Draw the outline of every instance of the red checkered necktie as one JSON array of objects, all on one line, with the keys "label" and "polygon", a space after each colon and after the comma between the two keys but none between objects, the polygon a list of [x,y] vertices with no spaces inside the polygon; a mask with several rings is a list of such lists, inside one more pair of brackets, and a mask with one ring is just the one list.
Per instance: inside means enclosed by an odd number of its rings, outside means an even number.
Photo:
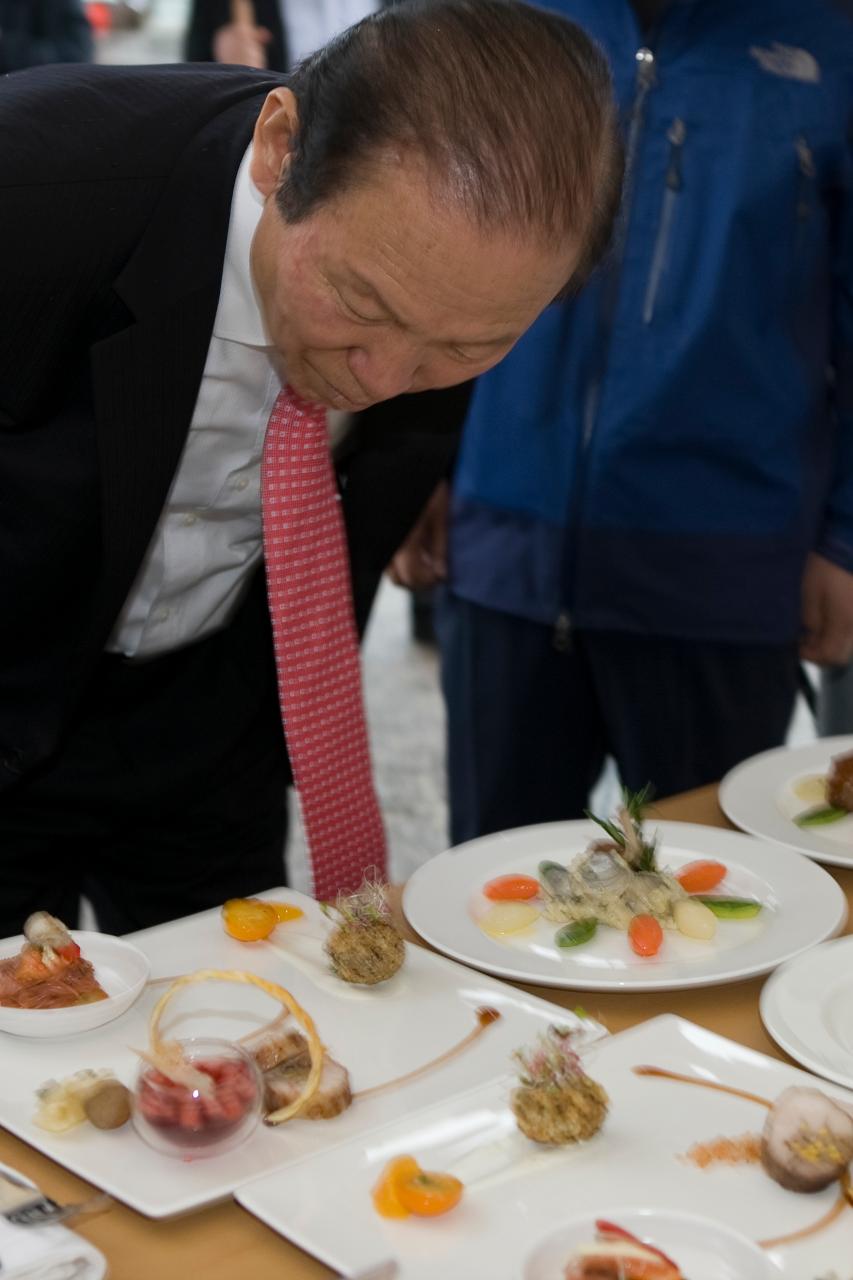
[{"label": "red checkered necktie", "polygon": [[315,895],[321,900],[358,889],[366,872],[385,879],[386,849],[382,820],[373,782],[362,692],[359,655],[343,519],[328,442],[324,407],[303,400],[287,386],[278,395],[268,423],[262,461],[263,541],[283,725],[311,860]]}]

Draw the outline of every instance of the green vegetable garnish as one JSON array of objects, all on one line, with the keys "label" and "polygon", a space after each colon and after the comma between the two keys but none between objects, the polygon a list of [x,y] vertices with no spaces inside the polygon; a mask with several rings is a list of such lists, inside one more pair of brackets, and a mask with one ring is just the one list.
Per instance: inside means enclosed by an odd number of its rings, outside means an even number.
[{"label": "green vegetable garnish", "polygon": [[721,896],[699,896],[698,900],[710,909],[716,917],[723,919],[750,919],[755,917],[762,911],[762,904],[755,900]]},{"label": "green vegetable garnish", "polygon": [[561,948],[568,948],[581,945],[592,939],[597,929],[597,920],[593,919],[571,922],[560,928],[555,936],[555,944]]},{"label": "green vegetable garnish", "polygon": [[539,863],[538,870],[539,877],[547,891],[559,897],[567,897],[571,895],[571,879],[566,867],[554,861],[545,860]]},{"label": "green vegetable garnish", "polygon": [[806,828],[831,824],[849,815],[847,810],[822,805],[807,810],[793,819],[797,827]]}]

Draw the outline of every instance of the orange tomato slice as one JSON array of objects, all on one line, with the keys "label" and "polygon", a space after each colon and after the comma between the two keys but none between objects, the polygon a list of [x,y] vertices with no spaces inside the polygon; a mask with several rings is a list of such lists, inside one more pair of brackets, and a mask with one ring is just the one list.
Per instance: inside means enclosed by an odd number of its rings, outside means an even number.
[{"label": "orange tomato slice", "polygon": [[653,917],[649,915],[637,915],[631,920],[628,931],[628,935],[631,947],[638,956],[649,957],[656,955],[663,943],[663,931],[659,922]]},{"label": "orange tomato slice", "polygon": [[391,1160],[385,1167],[380,1177],[371,1192],[374,1206],[380,1215],[389,1218],[404,1218],[409,1216],[410,1212],[400,1201],[398,1190],[400,1182],[420,1173],[420,1167],[414,1158],[404,1155]]},{"label": "orange tomato slice", "polygon": [[496,878],[488,882],[483,889],[484,895],[491,900],[500,901],[508,901],[527,900],[537,895],[540,891],[539,881],[532,877],[516,874],[508,874]]},{"label": "orange tomato slice", "polygon": [[258,899],[231,899],[226,902],[222,909],[223,924],[227,933],[235,939],[243,941],[258,941],[266,938],[272,933],[278,922],[277,914],[274,906]]},{"label": "orange tomato slice", "polygon": [[443,1214],[454,1208],[460,1201],[464,1187],[459,1179],[450,1174],[424,1171],[419,1169],[417,1173],[399,1181],[397,1185],[397,1196],[404,1208],[415,1215],[431,1217]]},{"label": "orange tomato slice", "polygon": [[727,869],[724,864],[711,860],[698,860],[690,863],[681,868],[676,874],[676,878],[683,889],[690,894],[708,892],[716,887],[726,877]]}]

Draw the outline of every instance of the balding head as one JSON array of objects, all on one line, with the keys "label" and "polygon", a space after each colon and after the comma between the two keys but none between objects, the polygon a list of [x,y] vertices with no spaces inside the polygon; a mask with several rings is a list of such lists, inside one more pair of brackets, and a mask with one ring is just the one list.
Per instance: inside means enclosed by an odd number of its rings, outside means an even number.
[{"label": "balding head", "polygon": [[250,174],[267,202],[252,247],[254,280],[271,338],[297,391],[337,408],[356,409],[396,394],[450,385],[484,372],[501,358],[549,302],[585,277],[606,246],[619,196],[621,160],[608,74],[599,51],[577,27],[552,14],[509,0],[411,0],[362,22],[303,64],[289,81],[269,93],[256,125]]},{"label": "balding head", "polygon": [[458,203],[478,226],[553,243],[571,240],[584,246],[575,271],[576,280],[588,274],[608,243],[619,199],[622,157],[608,69],[603,55],[580,28],[559,16],[512,0],[409,0],[362,21],[303,63],[289,81],[298,103],[299,125],[288,167],[277,197],[280,210],[288,221],[298,221],[350,185],[359,182],[383,154],[417,154],[425,160],[440,198]]}]

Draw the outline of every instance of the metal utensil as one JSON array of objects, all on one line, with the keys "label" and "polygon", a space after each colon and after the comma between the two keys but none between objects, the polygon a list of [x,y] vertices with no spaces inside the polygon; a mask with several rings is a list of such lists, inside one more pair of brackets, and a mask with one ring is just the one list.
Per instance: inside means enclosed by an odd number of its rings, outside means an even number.
[{"label": "metal utensil", "polygon": [[76,1216],[102,1209],[112,1202],[112,1198],[105,1193],[99,1193],[80,1202],[61,1205],[45,1195],[33,1184],[4,1169],[0,1174],[0,1213],[8,1221],[18,1226],[41,1226],[63,1222]]}]

